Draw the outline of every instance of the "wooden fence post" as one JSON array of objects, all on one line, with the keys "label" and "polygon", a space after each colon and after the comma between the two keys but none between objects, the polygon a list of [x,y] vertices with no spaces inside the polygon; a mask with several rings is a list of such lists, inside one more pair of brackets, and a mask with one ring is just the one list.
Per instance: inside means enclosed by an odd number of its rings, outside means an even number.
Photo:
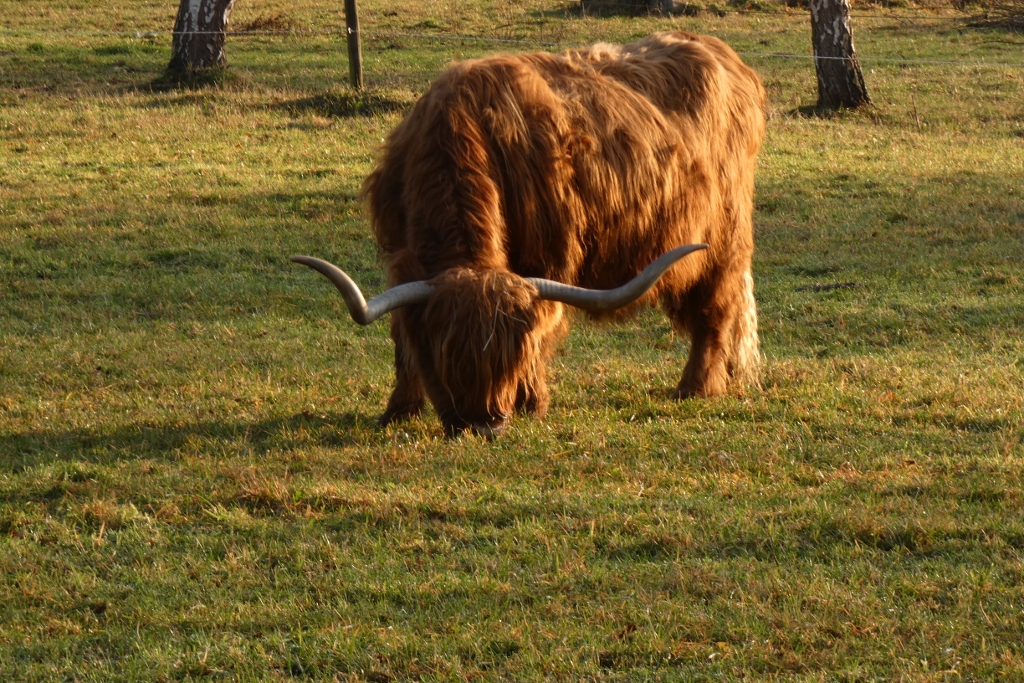
[{"label": "wooden fence post", "polygon": [[347,42],[350,72],[350,81],[353,88],[360,90],[363,86],[362,63],[359,26],[355,0],[345,0],[344,4],[347,30]]}]

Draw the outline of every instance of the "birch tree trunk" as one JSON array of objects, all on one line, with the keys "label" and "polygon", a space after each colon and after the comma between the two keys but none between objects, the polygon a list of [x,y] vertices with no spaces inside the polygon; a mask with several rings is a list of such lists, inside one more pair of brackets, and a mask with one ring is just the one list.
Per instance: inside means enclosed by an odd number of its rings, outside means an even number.
[{"label": "birch tree trunk", "polygon": [[168,71],[185,74],[189,74],[226,66],[227,62],[224,49],[227,28],[234,0],[181,0],[174,28],[172,44],[172,53]]},{"label": "birch tree trunk", "polygon": [[855,108],[870,102],[863,76],[854,48],[849,14],[850,10],[850,0],[810,0],[812,27],[812,41],[818,85],[818,108],[823,109]]}]

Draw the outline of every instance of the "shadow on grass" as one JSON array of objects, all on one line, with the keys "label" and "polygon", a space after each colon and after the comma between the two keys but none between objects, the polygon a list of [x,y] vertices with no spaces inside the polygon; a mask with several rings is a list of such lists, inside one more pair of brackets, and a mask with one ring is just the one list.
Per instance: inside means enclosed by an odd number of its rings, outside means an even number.
[{"label": "shadow on grass", "polygon": [[[988,545],[996,539],[1014,549],[1024,548],[1024,534],[1016,524],[996,531],[969,524],[953,528],[918,523],[903,517],[883,515],[859,516],[839,511],[819,519],[795,521],[785,533],[771,533],[760,524],[743,524],[715,529],[711,534],[694,538],[687,534],[664,533],[641,536],[622,534],[612,537],[599,535],[594,538],[595,555],[612,562],[631,565],[637,562],[674,562],[683,557],[713,559],[746,558],[770,562],[812,559],[817,562],[824,562],[851,547],[920,558],[948,557]],[[980,499],[982,505],[999,506],[1005,494],[985,484],[976,492],[970,483],[961,487],[955,496],[962,501],[973,502]],[[942,491],[938,489],[911,495],[929,497],[942,495]]]},{"label": "shadow on grass", "polygon": [[814,118],[826,120],[836,120],[843,121],[851,117],[866,114],[870,114],[875,112],[871,104],[866,104],[854,109],[843,107],[836,109],[820,106],[817,104],[797,107],[786,112],[786,116],[798,118]]},{"label": "shadow on grass", "polygon": [[242,86],[246,84],[245,79],[236,72],[232,71],[225,67],[217,67],[192,71],[186,71],[171,69],[167,69],[161,74],[148,84],[150,89],[157,92],[180,91],[190,91],[229,86]]},{"label": "shadow on grass", "polygon": [[49,463],[74,460],[101,464],[150,458],[172,460],[179,458],[184,450],[221,454],[246,451],[257,454],[312,445],[339,448],[362,443],[378,432],[376,418],[361,413],[313,414],[304,411],[290,416],[276,417],[254,422],[202,421],[179,424],[140,424],[128,425],[112,430],[100,430],[87,428],[63,430],[58,428],[0,435],[0,452],[6,455],[0,462],[0,471],[15,474],[27,468]]}]

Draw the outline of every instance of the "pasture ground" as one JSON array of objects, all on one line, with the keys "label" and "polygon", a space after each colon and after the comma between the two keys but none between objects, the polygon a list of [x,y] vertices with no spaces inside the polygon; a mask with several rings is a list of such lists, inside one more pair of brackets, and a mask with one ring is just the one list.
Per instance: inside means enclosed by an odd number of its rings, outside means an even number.
[{"label": "pasture ground", "polygon": [[[874,106],[857,113],[815,118],[812,62],[765,55],[809,52],[808,18],[800,11],[665,18],[591,18],[541,2],[362,4],[368,91],[358,97],[346,89],[347,66],[339,36],[302,33],[231,38],[229,75],[213,88],[173,91],[151,89],[169,56],[169,30],[177,2],[5,2],[0,42],[0,679],[5,681],[340,680],[714,680],[855,681],[1024,680],[1024,41],[1019,34],[967,27],[954,13],[860,8],[853,27]],[[501,440],[444,439],[434,415],[386,431],[374,428],[392,380],[386,324],[359,330],[323,279],[286,261],[288,253],[311,253],[335,260],[375,293],[383,280],[356,191],[388,130],[449,60],[530,44],[441,39],[451,33],[565,44],[629,39],[669,25],[717,35],[731,42],[763,76],[772,110],[758,176],[756,283],[766,364],[762,390],[737,399],[670,401],[687,348],[656,310],[604,326],[579,320],[552,369],[553,406],[546,420],[519,418]],[[339,27],[338,8],[301,0],[238,4],[234,26]],[[985,67],[923,62],[999,62]]]}]

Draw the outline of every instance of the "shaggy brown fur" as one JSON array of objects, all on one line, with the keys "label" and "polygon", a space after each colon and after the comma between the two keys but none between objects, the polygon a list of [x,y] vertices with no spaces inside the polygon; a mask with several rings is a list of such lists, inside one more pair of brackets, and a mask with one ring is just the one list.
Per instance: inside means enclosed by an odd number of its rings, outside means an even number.
[{"label": "shaggy brown fur", "polygon": [[757,381],[759,359],[752,277],[752,205],[755,159],[764,131],[764,92],[758,78],[725,43],[710,37],[667,31],[625,46],[602,44],[557,55],[543,53],[492,57],[455,64],[434,83],[388,139],[383,158],[364,186],[391,285],[425,278],[438,286],[427,303],[394,312],[391,333],[396,347],[396,385],[382,424],[418,413],[429,396],[449,431],[500,429],[515,408],[543,414],[548,402],[544,367],[566,328],[561,304],[533,301],[534,289],[521,278],[536,276],[592,288],[616,288],[660,255],[681,244],[705,242],[710,246],[675,265],[641,301],[659,300],[676,327],[692,337],[691,352],[676,393],[677,397],[725,394],[731,378],[738,387]]}]

